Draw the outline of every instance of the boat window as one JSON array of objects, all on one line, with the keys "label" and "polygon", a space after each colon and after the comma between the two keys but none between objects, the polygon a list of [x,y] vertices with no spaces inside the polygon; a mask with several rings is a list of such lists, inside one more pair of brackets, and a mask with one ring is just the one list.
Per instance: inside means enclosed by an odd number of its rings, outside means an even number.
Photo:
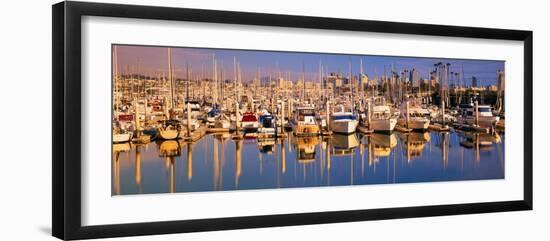
[{"label": "boat window", "polygon": [[353,119],[353,116],[349,115],[344,115],[340,116],[333,116],[333,120],[342,120],[349,119]]}]

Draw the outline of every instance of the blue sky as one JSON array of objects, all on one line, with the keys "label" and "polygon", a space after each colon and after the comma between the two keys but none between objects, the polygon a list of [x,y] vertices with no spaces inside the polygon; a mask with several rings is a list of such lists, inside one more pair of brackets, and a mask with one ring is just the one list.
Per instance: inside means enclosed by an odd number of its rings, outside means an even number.
[{"label": "blue sky", "polygon": [[[275,75],[277,68],[282,72],[290,72],[292,81],[298,79],[302,72],[302,65],[305,70],[306,80],[318,80],[319,62],[327,67],[329,72],[342,72],[346,77],[349,72],[349,64],[351,60],[353,74],[358,75],[360,68],[360,60],[362,59],[364,72],[371,78],[384,75],[384,66],[389,75],[392,66],[398,71],[415,68],[420,74],[420,76],[426,78],[436,62],[451,63],[451,71],[458,72],[464,71],[465,83],[469,85],[472,76],[476,76],[482,85],[496,84],[496,72],[504,68],[504,61],[482,60],[472,60],[452,59],[451,55],[448,59],[413,57],[332,54],[316,53],[305,53],[241,50],[209,49],[199,48],[172,48],[176,77],[184,77],[187,64],[191,70],[192,76],[197,77],[210,77],[212,69],[212,55],[216,55],[217,63],[223,66],[225,79],[233,79],[233,57],[240,63],[243,81],[248,81],[257,76],[259,70],[261,77]],[[117,50],[119,73],[136,72],[154,75],[161,75],[168,72],[168,65],[167,48],[163,47],[118,45]]]}]

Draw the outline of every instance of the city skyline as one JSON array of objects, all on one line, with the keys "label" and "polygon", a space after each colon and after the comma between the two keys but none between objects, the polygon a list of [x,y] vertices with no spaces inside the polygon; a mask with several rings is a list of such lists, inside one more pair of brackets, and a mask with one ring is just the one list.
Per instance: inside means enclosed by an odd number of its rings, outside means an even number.
[{"label": "city skyline", "polygon": [[[351,61],[352,76],[357,76],[360,71],[360,63],[362,59],[364,73],[371,79],[383,76],[385,69],[386,75],[390,75],[392,67],[399,73],[404,70],[410,70],[414,68],[422,79],[428,78],[430,71],[434,71],[434,64],[441,62],[451,64],[450,71],[464,73],[463,81],[465,86],[470,86],[472,82],[472,76],[476,77],[479,86],[496,85],[497,71],[504,69],[504,61],[492,60],[473,60],[445,58],[412,57],[320,53],[290,52],[248,50],[216,49],[177,47],[172,49],[174,72],[175,78],[185,78],[187,65],[189,67],[192,78],[212,78],[212,56],[215,56],[218,67],[223,70],[224,79],[234,79],[234,57],[239,64],[243,82],[248,82],[259,76],[263,78],[270,76],[275,77],[278,72],[282,73],[283,78],[290,74],[290,80],[294,82],[301,78],[303,71],[306,81],[319,82],[319,64],[324,65],[325,73],[342,73],[345,79],[349,74],[349,66]],[[155,76],[167,76],[168,66],[167,47],[152,46],[112,45],[117,47],[118,70],[119,74],[139,74]]]}]

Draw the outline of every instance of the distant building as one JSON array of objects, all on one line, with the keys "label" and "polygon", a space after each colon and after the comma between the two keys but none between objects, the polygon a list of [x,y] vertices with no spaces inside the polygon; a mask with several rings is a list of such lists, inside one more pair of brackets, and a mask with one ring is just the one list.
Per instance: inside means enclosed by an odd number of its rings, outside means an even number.
[{"label": "distant building", "polygon": [[478,87],[478,82],[476,77],[474,76],[472,76],[471,88],[472,87]]},{"label": "distant building", "polygon": [[365,74],[363,74],[361,75],[360,88],[364,90],[366,87],[367,85],[368,87],[369,81],[368,76]]},{"label": "distant building", "polygon": [[305,84],[306,89],[313,89],[315,85],[314,84],[314,83],[310,81],[306,81]]},{"label": "distant building", "polygon": [[417,70],[413,68],[409,73],[409,81],[411,81],[412,87],[420,87],[420,78],[419,74]]},{"label": "distant building", "polygon": [[254,78],[252,82],[252,85],[257,88],[258,87],[262,86],[261,85],[261,80],[257,78]]},{"label": "distant building", "polygon": [[496,85],[491,85],[486,88],[490,91],[496,92],[498,89]]},{"label": "distant building", "polygon": [[439,81],[438,76],[436,71],[434,71],[430,73],[430,82],[432,87],[435,87],[436,84],[440,82]]},{"label": "distant building", "polygon": [[328,86],[340,87],[343,85],[343,81],[342,76],[341,74],[331,73],[330,74],[330,75],[325,78],[325,82],[327,85]]}]

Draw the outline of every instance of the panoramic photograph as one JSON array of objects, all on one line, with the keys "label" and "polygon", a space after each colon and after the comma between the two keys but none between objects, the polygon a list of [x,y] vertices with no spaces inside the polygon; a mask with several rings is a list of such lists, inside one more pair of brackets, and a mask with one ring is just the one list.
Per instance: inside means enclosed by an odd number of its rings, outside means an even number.
[{"label": "panoramic photograph", "polygon": [[111,192],[112,196],[127,195],[227,191],[290,188],[312,188],[360,185],[415,183],[505,179],[505,62],[500,60],[457,59],[452,56],[437,58],[426,56],[386,56],[362,54],[294,52],[112,44],[112,53],[112,127]]}]

